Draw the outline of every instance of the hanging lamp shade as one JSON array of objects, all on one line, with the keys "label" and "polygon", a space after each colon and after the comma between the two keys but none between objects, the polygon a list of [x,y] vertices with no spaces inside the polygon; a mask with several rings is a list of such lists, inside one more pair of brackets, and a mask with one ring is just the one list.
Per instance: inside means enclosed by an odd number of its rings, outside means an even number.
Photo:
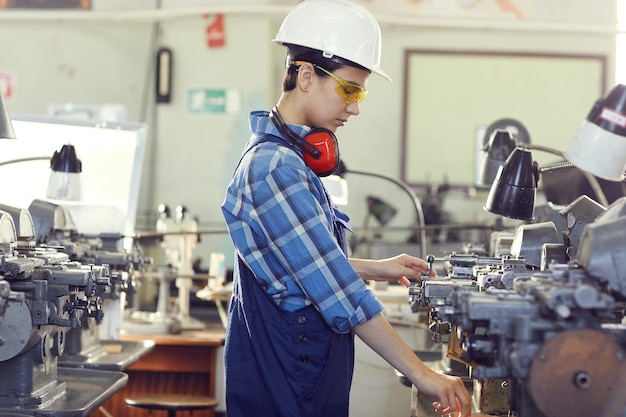
[{"label": "hanging lamp shade", "polygon": [[507,158],[516,147],[516,143],[511,132],[505,129],[496,129],[491,135],[488,143],[485,149],[485,154],[481,168],[480,183],[482,185],[491,185],[493,182],[501,165],[503,165]]},{"label": "hanging lamp shade", "polygon": [[48,184],[47,195],[49,198],[65,200],[78,201],[82,199],[82,180],[81,176],[82,170],[82,162],[77,156],[76,151],[74,146],[70,144],[64,144],[60,151],[55,151],[50,160],[50,164],[51,172]]},{"label": "hanging lamp shade", "polygon": [[620,84],[615,87],[604,97],[596,101],[578,130],[564,155],[570,162],[580,169],[588,172],[600,178],[611,181],[623,181],[626,168],[626,85]]},{"label": "hanging lamp shade", "polygon": [[534,206],[539,173],[537,162],[533,160],[532,153],[527,149],[516,147],[499,170],[489,192],[485,207],[487,211],[514,219],[529,220],[534,219]]},{"label": "hanging lamp shade", "polygon": [[379,223],[383,226],[387,224],[396,216],[397,210],[392,206],[388,203],[377,197],[373,196],[367,196],[366,198],[368,209],[369,214],[373,215]]}]

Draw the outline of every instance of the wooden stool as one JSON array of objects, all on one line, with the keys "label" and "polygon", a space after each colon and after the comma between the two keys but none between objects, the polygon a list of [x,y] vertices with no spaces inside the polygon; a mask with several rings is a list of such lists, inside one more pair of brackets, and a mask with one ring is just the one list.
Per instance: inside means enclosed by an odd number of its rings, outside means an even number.
[{"label": "wooden stool", "polygon": [[191,410],[210,409],[215,408],[218,404],[218,400],[207,396],[176,394],[148,394],[125,398],[125,403],[130,406],[152,410],[168,410],[168,417],[175,417],[178,410]]}]

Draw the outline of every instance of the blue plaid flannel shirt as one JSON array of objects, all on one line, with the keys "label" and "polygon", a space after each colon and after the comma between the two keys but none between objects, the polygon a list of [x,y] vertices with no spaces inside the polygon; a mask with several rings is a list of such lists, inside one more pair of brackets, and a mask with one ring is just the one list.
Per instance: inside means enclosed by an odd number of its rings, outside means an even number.
[{"label": "blue plaid flannel shirt", "polygon": [[[304,163],[300,150],[270,142],[262,142],[244,155],[228,188],[221,208],[236,252],[251,269],[267,292],[282,309],[294,311],[313,303],[333,330],[338,333],[348,333],[355,324],[363,323],[382,312],[383,306],[352,267],[334,234],[333,221],[338,220],[347,225],[348,217],[339,211],[329,199],[319,178]],[[268,133],[281,137],[265,110],[250,113],[250,131],[259,134]],[[289,125],[298,134],[303,136],[310,130],[305,126]]]}]

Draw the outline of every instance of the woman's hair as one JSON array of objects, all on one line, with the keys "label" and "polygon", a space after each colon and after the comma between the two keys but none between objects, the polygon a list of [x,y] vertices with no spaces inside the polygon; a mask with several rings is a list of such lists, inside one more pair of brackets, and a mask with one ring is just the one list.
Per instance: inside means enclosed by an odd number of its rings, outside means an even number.
[{"label": "woman's hair", "polygon": [[[322,51],[302,46],[290,44],[285,44],[288,50],[286,59],[288,64],[283,79],[283,91],[292,91],[296,86],[298,67],[290,62],[299,61],[305,61],[319,66],[330,72],[334,71],[345,66],[352,66],[370,72],[367,68],[353,62],[337,56],[333,56],[330,58],[324,57]],[[327,77],[329,75],[315,67],[316,74],[322,77]]]}]

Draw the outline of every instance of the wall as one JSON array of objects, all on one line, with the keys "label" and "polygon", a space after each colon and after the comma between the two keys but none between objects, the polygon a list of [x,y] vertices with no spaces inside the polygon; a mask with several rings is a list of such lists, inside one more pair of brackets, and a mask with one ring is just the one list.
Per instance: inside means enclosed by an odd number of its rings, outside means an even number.
[{"label": "wall", "polygon": [[[385,26],[383,30],[384,41],[383,66],[394,81],[390,83],[378,77],[370,78],[368,98],[361,105],[362,115],[350,121],[349,125],[340,134],[342,151],[349,169],[374,170],[397,178],[401,178],[402,134],[402,107],[404,67],[404,53],[407,49],[444,50],[454,51],[465,50],[473,51],[478,50],[526,52],[553,52],[579,54],[607,54],[609,69],[614,66],[614,45],[612,37],[599,33],[554,32],[526,30],[518,31],[511,30],[475,29],[439,27],[416,27],[409,30],[405,27]],[[396,206],[399,212],[388,226],[397,227],[414,223],[414,211],[405,194],[398,188],[382,181],[348,175],[348,184],[350,188],[350,200],[362,205],[355,207],[350,204],[350,212],[357,227],[363,224],[365,197],[374,190],[376,195]],[[448,192],[444,205],[449,211],[453,222],[492,222],[497,217],[482,209],[487,193],[470,189],[471,195],[460,190]],[[429,151],[417,156],[413,155],[412,160],[424,160],[433,165],[438,160],[450,159],[453,153],[467,155],[466,164],[473,164],[473,148],[455,149],[447,136],[426,145]],[[438,93],[449,98],[457,103],[461,101],[476,111],[481,105],[480,98],[459,95],[456,91],[447,90],[445,85],[436,85]],[[593,103],[575,115],[571,125],[562,127],[561,141],[573,133]],[[387,232],[383,236],[388,239],[401,239],[408,234],[400,232]],[[450,124],[456,123],[456,119],[465,117],[464,113],[452,113],[450,117]],[[431,177],[434,186],[441,186],[446,178],[440,177]],[[546,146],[558,146],[549,138],[542,142],[536,137],[536,141]],[[473,144],[473,129],[466,134],[467,144]],[[609,87],[613,85],[613,73],[607,75]],[[550,114],[539,117],[549,123]],[[363,182],[369,186],[359,188],[358,183]],[[426,190],[417,190],[422,198]],[[546,155],[537,155],[539,159],[546,160]],[[466,184],[473,184],[470,177]],[[422,99],[428,103],[429,96]]]},{"label": "wall", "polygon": [[[213,49],[207,48],[205,29],[212,19],[201,15],[160,23],[99,20],[93,21],[0,21],[0,37],[20,40],[4,44],[0,62],[0,73],[10,73],[15,81],[12,95],[5,101],[12,114],[46,114],[51,103],[77,108],[87,105],[118,104],[125,106],[125,120],[145,122],[148,126],[148,137],[145,154],[137,220],[139,230],[152,230],[158,204],[165,203],[173,209],[180,204],[187,206],[191,215],[199,217],[201,229],[214,228],[224,229],[219,208],[225,188],[247,136],[247,109],[266,107],[275,97],[275,74],[282,63],[266,40],[275,32],[275,23],[271,19],[236,16],[226,16],[226,47]],[[240,111],[236,114],[192,114],[187,111],[187,93],[191,88],[222,89],[236,89],[241,94]],[[154,49],[158,46],[167,46],[173,50],[173,94],[171,103],[154,104]],[[208,254],[213,251],[225,252],[231,258],[232,248],[224,234],[202,236],[202,244],[197,249],[197,256],[204,259],[204,267],[208,267]],[[115,170],[115,161],[111,161],[110,168]]]},{"label": "wall", "polygon": [[[0,11],[0,37],[13,41],[4,43],[0,60],[0,71],[14,74],[16,82],[15,94],[6,101],[11,112],[45,114],[50,103],[121,104],[127,108],[127,120],[148,123],[149,130],[138,216],[138,228],[151,229],[159,203],[187,205],[191,215],[199,217],[201,229],[223,227],[219,203],[247,136],[247,111],[271,106],[277,98],[283,61],[282,49],[270,43],[282,16],[295,1],[164,1],[165,10],[155,14],[156,1],[129,2],[93,0],[93,19],[32,12],[30,16]],[[405,49],[478,50],[606,54],[610,69],[614,64],[614,0],[576,2],[575,6],[566,0],[517,2],[432,0],[413,1],[397,0],[386,2],[378,0],[365,3],[380,17],[384,41],[383,66],[394,82],[373,75],[368,85],[369,96],[361,105],[361,113],[339,132],[342,155],[349,168],[373,171],[395,177],[401,176],[403,83]],[[371,192],[397,206],[398,214],[390,226],[407,226],[415,221],[414,210],[403,191],[389,184],[349,175],[350,203],[346,208],[356,227],[365,223],[365,196]],[[232,114],[189,114],[186,98],[191,88],[235,89],[241,94],[240,111]],[[154,49],[165,45],[173,50],[173,102],[155,105],[153,95]],[[471,199],[461,194],[453,204],[455,221],[491,221],[491,216],[482,209],[483,195]],[[216,10],[225,12],[225,47],[207,48],[205,30]],[[209,251],[221,251],[232,257],[229,241],[224,235],[205,235],[196,251],[206,268]],[[421,157],[431,159],[444,158],[452,150],[439,140]],[[479,107],[481,101],[474,97],[454,97]],[[613,72],[607,74],[608,86],[613,84]],[[441,85],[441,94],[454,94]],[[113,12],[132,8],[126,14]],[[436,186],[443,180],[432,178]]]},{"label": "wall", "polygon": [[[163,23],[162,43],[172,49],[174,56],[174,95],[171,103],[157,105],[155,130],[156,134],[152,166],[145,167],[148,177],[152,179],[152,196],[144,195],[144,209],[149,210],[156,203],[163,202],[173,207],[179,204],[187,205],[192,215],[199,216],[205,228],[224,228],[219,207],[223,198],[223,194],[249,135],[247,116],[248,109],[265,108],[275,97],[277,81],[274,77],[276,62],[267,40],[275,30],[271,20],[246,17],[226,17],[225,21],[227,45],[223,48],[211,49],[206,47],[204,32],[207,21],[203,18]],[[187,109],[187,92],[194,88],[234,90],[240,94],[240,111],[233,114],[192,114]],[[205,257],[211,251],[225,252],[231,258],[232,248],[223,235],[204,235],[202,239]]]}]

